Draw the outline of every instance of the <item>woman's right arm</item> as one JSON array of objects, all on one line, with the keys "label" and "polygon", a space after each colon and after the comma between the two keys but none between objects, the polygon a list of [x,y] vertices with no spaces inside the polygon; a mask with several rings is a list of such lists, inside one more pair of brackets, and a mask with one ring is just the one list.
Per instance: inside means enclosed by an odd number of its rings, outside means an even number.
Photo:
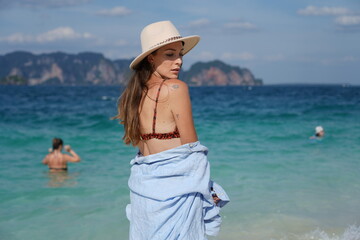
[{"label": "woman's right arm", "polygon": [[65,150],[71,154],[71,156],[65,154],[65,157],[66,161],[71,162],[80,162],[81,159],[80,158],[70,147],[71,146],[67,146],[66,145]]},{"label": "woman's right arm", "polygon": [[48,155],[46,155],[44,159],[42,161],[43,164],[46,165],[48,164]]},{"label": "woman's right arm", "polygon": [[191,101],[187,84],[178,79],[172,79],[167,81],[169,87],[170,99],[170,104],[171,108],[180,136],[181,144],[184,144],[197,141],[198,139],[195,128],[192,113]]}]

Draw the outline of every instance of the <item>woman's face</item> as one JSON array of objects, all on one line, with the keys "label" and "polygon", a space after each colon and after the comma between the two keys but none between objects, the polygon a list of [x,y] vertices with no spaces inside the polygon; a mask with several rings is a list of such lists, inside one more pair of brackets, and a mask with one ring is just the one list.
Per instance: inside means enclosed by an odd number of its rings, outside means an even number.
[{"label": "woman's face", "polygon": [[153,66],[156,73],[154,74],[160,74],[161,78],[172,79],[177,79],[182,65],[183,50],[183,46],[182,42],[175,42],[164,46],[159,49],[154,53],[149,55],[148,60]]}]

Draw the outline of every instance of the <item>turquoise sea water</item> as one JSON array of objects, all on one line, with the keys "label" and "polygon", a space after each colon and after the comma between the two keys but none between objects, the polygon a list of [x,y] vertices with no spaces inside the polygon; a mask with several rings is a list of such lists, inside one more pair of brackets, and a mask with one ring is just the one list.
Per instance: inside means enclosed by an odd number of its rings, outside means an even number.
[{"label": "turquoise sea water", "polygon": [[[210,149],[209,157],[213,179],[224,187],[232,201],[222,210],[223,222],[220,236],[209,239],[231,240],[310,239],[355,240],[360,237],[360,87],[322,86],[266,86],[262,87],[211,87],[191,88],[194,118],[200,141]],[[98,240],[128,239],[128,224],[125,214],[125,207],[129,200],[127,182],[130,167],[129,162],[136,152],[132,147],[126,146],[121,142],[122,126],[108,119],[116,114],[116,103],[120,90],[116,87],[28,87],[0,86],[0,236],[0,240],[91,239]],[[81,156],[83,162],[71,165],[67,174],[49,174],[46,167],[40,163],[47,152],[53,137],[60,137]],[[318,142],[308,140],[317,125],[322,125],[326,132],[325,138]]]}]

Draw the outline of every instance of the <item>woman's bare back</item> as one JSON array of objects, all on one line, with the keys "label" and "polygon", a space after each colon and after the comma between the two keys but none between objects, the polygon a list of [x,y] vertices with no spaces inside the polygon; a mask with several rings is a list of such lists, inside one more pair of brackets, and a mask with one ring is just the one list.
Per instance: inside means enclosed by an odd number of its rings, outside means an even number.
[{"label": "woman's bare back", "polygon": [[[149,87],[147,94],[144,93],[142,99],[139,112],[140,120],[140,130],[141,134],[147,134],[153,132],[154,117],[154,111],[156,106],[155,133],[169,133],[174,131],[177,127],[175,119],[173,114],[172,109],[170,98],[171,91],[170,86],[166,80],[162,85],[162,81],[155,82],[150,82]],[[160,139],[152,138],[152,139],[140,141],[138,146],[142,154],[146,156],[147,155],[153,154],[176,147],[181,145],[181,141],[180,138]],[[160,90],[157,105],[156,103],[156,99],[160,87]]]},{"label": "woman's bare back", "polygon": [[66,156],[63,154],[59,152],[54,152],[47,155],[47,157],[48,165],[50,170],[55,171],[60,170],[62,171],[67,169],[67,165]]}]

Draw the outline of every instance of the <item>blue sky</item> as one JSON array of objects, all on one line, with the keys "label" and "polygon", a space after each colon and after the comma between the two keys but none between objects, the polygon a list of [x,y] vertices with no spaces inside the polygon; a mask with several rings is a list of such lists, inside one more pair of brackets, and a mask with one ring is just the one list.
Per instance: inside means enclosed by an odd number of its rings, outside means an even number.
[{"label": "blue sky", "polygon": [[141,52],[139,35],[142,28],[152,22],[171,19],[183,36],[196,34],[201,36],[201,40],[197,47],[184,57],[184,67],[186,71],[195,61],[209,61],[218,59],[232,65],[249,68],[255,76],[264,80],[265,84],[292,83],[347,83],[360,85],[360,0],[224,0],[220,1],[210,0],[184,0],[180,1],[164,0],[142,1],[138,0],[126,1],[102,0],[0,0],[0,55],[17,50],[23,50],[35,53],[46,53],[58,51],[73,53],[88,51],[103,53],[107,58],[114,59],[133,58]]}]

